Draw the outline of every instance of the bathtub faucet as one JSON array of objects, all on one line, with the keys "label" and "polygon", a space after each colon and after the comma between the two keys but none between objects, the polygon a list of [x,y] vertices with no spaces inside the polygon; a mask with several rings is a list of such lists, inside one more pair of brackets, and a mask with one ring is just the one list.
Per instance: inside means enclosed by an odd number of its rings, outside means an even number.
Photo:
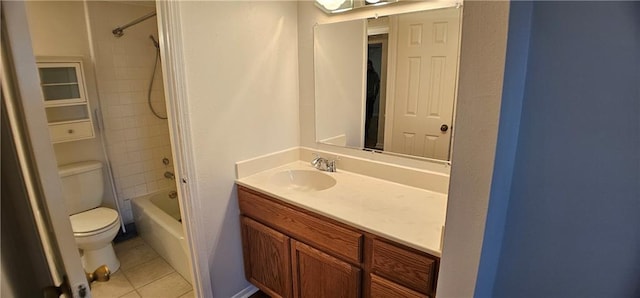
[{"label": "bathtub faucet", "polygon": [[169,171],[167,171],[164,173],[164,177],[169,179],[173,179],[171,180],[175,179],[175,175],[171,172]]}]

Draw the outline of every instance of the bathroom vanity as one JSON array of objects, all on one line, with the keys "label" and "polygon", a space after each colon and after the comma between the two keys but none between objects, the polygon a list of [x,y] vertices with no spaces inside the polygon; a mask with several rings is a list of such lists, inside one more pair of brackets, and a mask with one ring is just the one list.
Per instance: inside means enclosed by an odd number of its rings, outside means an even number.
[{"label": "bathroom vanity", "polygon": [[446,195],[340,170],[335,173],[320,172],[305,162],[298,161],[263,171],[237,180],[246,279],[272,297],[434,297],[440,259],[441,236],[446,206]]}]

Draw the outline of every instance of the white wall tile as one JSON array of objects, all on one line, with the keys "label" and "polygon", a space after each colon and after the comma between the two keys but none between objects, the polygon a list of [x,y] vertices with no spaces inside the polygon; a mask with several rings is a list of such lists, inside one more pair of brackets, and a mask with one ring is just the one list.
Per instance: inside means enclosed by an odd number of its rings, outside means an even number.
[{"label": "white wall tile", "polygon": [[142,196],[148,193],[147,186],[146,184],[141,184],[136,186],[135,187],[135,193],[136,197],[141,196]]},{"label": "white wall tile", "polygon": [[[173,162],[167,167],[161,162],[164,157],[171,159],[171,152],[167,121],[159,119],[152,115],[147,103],[147,91],[153,68],[156,49],[148,38],[149,35],[158,36],[155,20],[143,22],[126,29],[123,37],[115,38],[110,31],[117,26],[144,15],[150,11],[149,7],[113,2],[88,2],[93,42],[96,49],[96,70],[108,149],[116,178],[117,192],[127,214],[122,215],[125,222],[132,222],[131,208],[128,199],[170,187],[175,187],[173,180],[164,178],[164,171],[173,171]],[[157,67],[151,95],[153,107],[162,115],[166,115],[165,99],[163,91],[161,67]]]}]

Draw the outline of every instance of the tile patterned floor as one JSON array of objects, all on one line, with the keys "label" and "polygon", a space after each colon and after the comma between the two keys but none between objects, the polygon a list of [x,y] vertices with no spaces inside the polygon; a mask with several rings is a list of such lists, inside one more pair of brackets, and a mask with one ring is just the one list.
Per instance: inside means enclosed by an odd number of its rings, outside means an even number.
[{"label": "tile patterned floor", "polygon": [[96,298],[136,298],[140,297],[144,298],[148,297],[153,298],[180,298],[195,297],[192,287],[185,279],[149,246],[139,236],[114,245],[115,252],[121,262],[121,266],[119,270],[111,275],[111,279],[107,282],[96,282],[92,284],[92,296]]}]

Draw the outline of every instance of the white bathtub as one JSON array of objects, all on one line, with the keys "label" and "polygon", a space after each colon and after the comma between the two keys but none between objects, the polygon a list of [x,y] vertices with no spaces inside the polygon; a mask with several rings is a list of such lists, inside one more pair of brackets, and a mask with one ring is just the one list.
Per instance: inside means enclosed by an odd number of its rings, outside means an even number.
[{"label": "white bathtub", "polygon": [[144,196],[132,199],[132,208],[136,227],[139,234],[144,240],[148,244],[161,256],[180,274],[191,283],[191,273],[187,245],[180,219],[180,212],[178,200],[169,198],[169,192],[175,190],[164,190]]}]

